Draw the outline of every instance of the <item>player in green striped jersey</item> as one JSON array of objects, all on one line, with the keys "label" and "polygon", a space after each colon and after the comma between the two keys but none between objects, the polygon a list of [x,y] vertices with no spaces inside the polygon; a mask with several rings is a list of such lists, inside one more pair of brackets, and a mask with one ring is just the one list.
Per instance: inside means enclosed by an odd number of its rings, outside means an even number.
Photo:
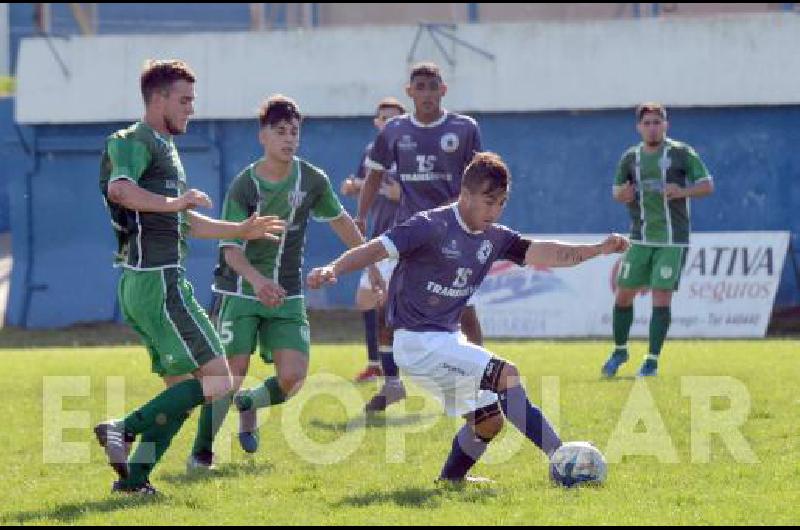
[{"label": "player in green striped jersey", "polygon": [[623,155],[616,174],[613,191],[614,199],[627,205],[632,220],[631,245],[621,262],[617,278],[617,290],[613,315],[613,330],[615,350],[602,368],[603,376],[613,377],[619,368],[628,358],[627,342],[633,319],[633,301],[638,291],[644,288],[652,290],[653,309],[650,324],[649,350],[638,376],[656,376],[659,356],[671,321],[671,304],[673,292],[677,290],[689,243],[690,227],[690,199],[708,196],[713,192],[713,181],[702,161],[691,146],[666,137],[668,125],[666,109],[658,103],[644,103],[637,108],[638,131],[643,139],[641,143],[628,149]]},{"label": "player in green striped jersey", "polygon": [[[256,452],[258,444],[256,418],[256,409],[280,404],[299,391],[307,375],[310,347],[310,332],[303,295],[301,273],[306,231],[309,219],[328,223],[342,242],[351,249],[364,241],[356,225],[344,209],[322,170],[295,156],[299,143],[302,117],[296,103],[286,96],[274,95],[264,102],[259,113],[259,140],[264,148],[264,157],[246,167],[231,183],[223,208],[223,218],[234,222],[246,219],[254,213],[273,215],[285,220],[288,228],[277,245],[231,237],[220,242],[219,264],[215,273],[214,290],[222,296],[218,322],[218,329],[228,357],[237,390],[247,373],[251,356],[258,345],[263,361],[275,364],[276,375],[255,388],[243,391],[236,395],[235,404],[240,413],[240,442],[247,452]],[[230,401],[204,407],[200,418],[198,433],[189,463],[189,469],[213,467],[213,439],[229,409]],[[370,276],[376,291],[382,292],[384,286],[376,267],[371,267]]]},{"label": "player in green striped jersey", "polygon": [[[124,268],[119,285],[119,302],[125,319],[141,337],[150,355],[153,371],[164,379],[167,389],[123,419],[101,423],[95,427],[95,433],[119,478],[112,489],[116,492],[154,494],[149,475],[195,406],[216,400],[230,393],[232,381],[220,339],[206,314],[194,298],[192,288],[185,276],[186,239],[190,237],[216,239],[237,237],[242,239],[271,238],[273,247],[278,239],[268,232],[283,233],[284,223],[275,217],[251,216],[236,222],[216,221],[191,210],[197,207],[211,207],[211,202],[205,193],[188,187],[184,170],[173,139],[174,135],[185,133],[189,118],[194,112],[194,74],[183,61],[148,61],[141,76],[141,89],[145,105],[145,115],[142,121],[113,134],[107,139],[101,165],[100,188],[109,210],[119,243],[117,264]],[[128,461],[128,447],[138,436],[141,442]]]}]

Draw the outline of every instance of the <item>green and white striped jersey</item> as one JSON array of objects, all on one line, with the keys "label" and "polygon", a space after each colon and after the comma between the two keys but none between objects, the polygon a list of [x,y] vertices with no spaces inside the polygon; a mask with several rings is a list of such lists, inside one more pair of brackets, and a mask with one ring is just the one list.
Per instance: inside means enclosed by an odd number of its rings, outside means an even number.
[{"label": "green and white striped jersey", "polygon": [[[100,189],[107,200],[108,183],[126,178],[149,192],[175,199],[187,190],[185,173],[172,137],[163,136],[146,124],[138,121],[129,127],[118,131],[107,138],[101,161]],[[157,213],[132,211],[107,201],[119,245],[115,264],[134,270],[152,270],[183,267],[187,252],[188,219],[185,212],[171,213]]]},{"label": "green and white striped jersey", "polygon": [[345,212],[325,173],[320,169],[299,158],[295,158],[290,175],[281,182],[269,182],[259,177],[255,171],[259,161],[253,163],[240,173],[231,184],[223,206],[222,219],[230,221],[243,221],[255,212],[261,215],[275,215],[286,221],[287,227],[279,243],[263,240],[246,241],[232,239],[220,241],[219,263],[216,269],[214,291],[249,298],[256,298],[252,286],[226,263],[223,251],[225,246],[233,246],[241,248],[248,260],[262,275],[280,284],[286,291],[288,297],[302,296],[302,283],[301,274],[306,230],[309,218],[325,222],[339,218]]},{"label": "green and white striped jersey", "polygon": [[628,182],[632,183],[636,190],[635,200],[628,205],[632,221],[631,240],[636,243],[657,246],[688,246],[691,227],[690,220],[690,200],[686,198],[668,200],[663,196],[667,183],[673,183],[685,188],[701,181],[711,179],[707,169],[695,151],[689,145],[667,138],[660,149],[654,153],[645,152],[643,144],[631,147],[622,155],[615,178],[614,186],[621,186]]}]

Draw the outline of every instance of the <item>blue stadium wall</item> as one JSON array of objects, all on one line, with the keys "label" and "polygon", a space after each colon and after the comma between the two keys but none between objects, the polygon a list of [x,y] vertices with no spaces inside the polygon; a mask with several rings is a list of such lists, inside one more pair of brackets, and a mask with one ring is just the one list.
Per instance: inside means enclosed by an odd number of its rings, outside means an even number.
[{"label": "blue stadium wall", "polygon": [[3,162],[0,166],[0,233],[7,232],[10,228],[10,210],[9,187],[12,172],[17,170],[8,161],[6,149],[13,140],[10,135],[14,135],[13,122],[13,100],[10,98],[0,98],[0,158]]},{"label": "blue stadium wall", "polygon": [[[36,328],[55,327],[79,322],[119,320],[114,291],[118,274],[109,264],[115,243],[98,191],[97,177],[103,137],[126,124],[116,123],[23,127],[13,127],[9,102],[0,101],[0,142],[4,163],[0,183],[8,186],[14,261],[7,324]],[[559,233],[626,231],[629,223],[624,208],[610,200],[611,176],[621,152],[637,140],[630,111],[589,111],[506,114],[475,114],[482,128],[485,148],[500,152],[508,161],[514,177],[512,197],[502,221],[524,232]],[[693,205],[693,225],[695,230],[791,230],[796,259],[800,259],[800,214],[800,186],[796,185],[800,169],[800,106],[674,110],[671,136],[691,143],[699,151],[716,178],[717,194]],[[213,215],[217,215],[227,185],[242,167],[260,154],[254,121],[193,121],[189,134],[177,140],[191,185],[209,192],[214,201]],[[364,145],[374,133],[368,118],[308,119],[303,127],[301,155],[325,169],[336,187],[354,169]],[[194,240],[187,268],[199,299],[208,306],[213,298],[209,288],[217,255],[215,243]],[[305,269],[321,264],[338,254],[343,248],[327,226],[314,223],[308,232]],[[320,307],[351,307],[357,278],[349,277],[336,288],[308,294],[309,305]],[[800,305],[792,258],[788,259],[777,305]],[[342,199],[352,212],[355,201]]]}]

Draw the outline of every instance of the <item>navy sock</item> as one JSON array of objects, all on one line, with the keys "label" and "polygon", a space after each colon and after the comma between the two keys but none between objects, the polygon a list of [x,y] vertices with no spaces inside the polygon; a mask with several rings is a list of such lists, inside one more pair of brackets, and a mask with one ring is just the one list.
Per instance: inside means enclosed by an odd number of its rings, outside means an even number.
[{"label": "navy sock", "polygon": [[380,350],[381,363],[384,375],[387,379],[387,383],[391,379],[399,379],[399,369],[394,360],[392,348],[390,347],[382,346],[378,349]]},{"label": "navy sock", "polygon": [[365,327],[365,337],[368,355],[368,360],[372,363],[376,363],[379,361],[378,354],[377,326],[377,311],[373,309],[362,313]]},{"label": "navy sock", "polygon": [[478,437],[469,425],[464,425],[453,439],[452,448],[447,460],[440,474],[440,478],[448,480],[460,480],[464,479],[469,471],[485,452],[488,446],[488,442]]},{"label": "navy sock", "polygon": [[523,434],[549,456],[563,443],[547,419],[538,407],[533,406],[530,402],[523,387],[519,385],[498,393],[501,407],[507,419]]}]

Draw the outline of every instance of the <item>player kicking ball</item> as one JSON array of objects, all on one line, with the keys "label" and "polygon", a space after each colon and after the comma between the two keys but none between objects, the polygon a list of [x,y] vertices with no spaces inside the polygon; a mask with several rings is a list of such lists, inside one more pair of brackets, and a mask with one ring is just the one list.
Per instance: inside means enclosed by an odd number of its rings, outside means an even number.
[{"label": "player kicking ball", "polygon": [[518,233],[496,222],[504,209],[509,193],[510,173],[499,155],[485,152],[476,154],[464,172],[460,194],[456,203],[417,214],[378,238],[345,253],[327,266],[314,269],[306,280],[312,289],[335,283],[338,277],[390,257],[400,260],[390,282],[388,297],[388,319],[395,331],[394,352],[397,364],[411,379],[441,400],[448,415],[465,417],[466,423],[454,438],[451,452],[440,474],[440,480],[450,482],[479,481],[467,474],[500,431],[506,418],[549,457],[562,445],[561,439],[539,408],[531,404],[520,380],[520,374],[513,364],[468,341],[458,330],[459,316],[470,298],[476,291],[496,260],[509,260],[521,266],[573,266],[600,255],[623,252],[628,248],[627,238],[614,234],[594,245],[575,245],[557,242],[527,240]]}]

